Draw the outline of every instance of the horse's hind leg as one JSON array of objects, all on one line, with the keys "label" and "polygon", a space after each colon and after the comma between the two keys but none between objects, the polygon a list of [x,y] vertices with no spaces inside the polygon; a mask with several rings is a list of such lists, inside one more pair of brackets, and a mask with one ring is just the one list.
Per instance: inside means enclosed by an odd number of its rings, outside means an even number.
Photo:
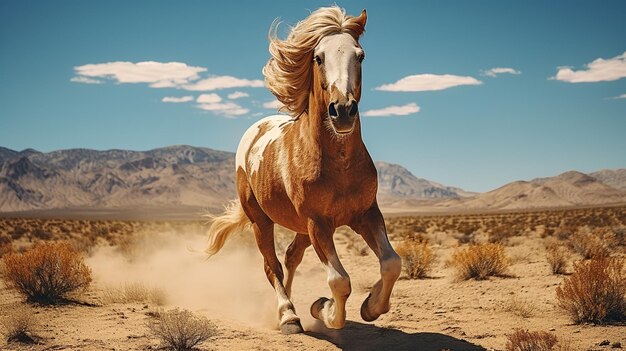
[{"label": "horse's hind leg", "polygon": [[361,316],[366,321],[372,321],[376,319],[381,315],[389,311],[390,307],[390,296],[394,285],[400,274],[401,268],[401,260],[389,243],[383,218],[377,206],[376,205],[366,212],[362,218],[351,225],[352,229],[361,234],[368,245],[374,252],[380,261],[381,278],[373,287],[368,297],[363,303],[361,309]]},{"label": "horse's hind leg", "polygon": [[289,246],[286,252],[285,257],[286,276],[284,285],[288,296],[291,297],[292,285],[296,270],[298,266],[301,262],[303,258],[306,247],[307,249],[311,244],[308,234],[297,233],[292,242]]},{"label": "horse's hind leg", "polygon": [[[268,216],[262,210],[252,192],[249,188],[243,187],[243,191],[240,195],[241,204],[246,214],[251,221],[258,248],[264,258],[264,268],[267,278],[275,290],[278,304],[278,309],[279,325],[282,333],[287,334],[302,333],[303,331],[299,318],[296,314],[295,308],[288,295],[282,282],[284,278],[283,273],[282,266],[275,252],[274,233],[274,224]],[[240,184],[243,184],[244,178]]]},{"label": "horse's hind leg", "polygon": [[311,313],[313,317],[322,321],[328,328],[339,329],[344,327],[346,317],[345,304],[351,292],[350,278],[341,263],[338,256],[334,245],[333,238],[334,229],[327,222],[319,221],[309,220],[309,233],[311,242],[322,263],[326,266],[328,278],[328,283],[334,298],[328,299],[323,297],[314,302],[311,307]]}]

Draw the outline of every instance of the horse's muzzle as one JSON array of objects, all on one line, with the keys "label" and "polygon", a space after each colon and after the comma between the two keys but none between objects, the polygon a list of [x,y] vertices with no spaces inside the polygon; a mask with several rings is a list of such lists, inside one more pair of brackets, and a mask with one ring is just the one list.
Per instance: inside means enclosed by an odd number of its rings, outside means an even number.
[{"label": "horse's muzzle", "polygon": [[356,118],[358,114],[358,102],[352,98],[344,101],[331,102],[328,107],[328,114],[332,123],[332,125],[336,133],[341,134],[350,133],[354,127]]}]

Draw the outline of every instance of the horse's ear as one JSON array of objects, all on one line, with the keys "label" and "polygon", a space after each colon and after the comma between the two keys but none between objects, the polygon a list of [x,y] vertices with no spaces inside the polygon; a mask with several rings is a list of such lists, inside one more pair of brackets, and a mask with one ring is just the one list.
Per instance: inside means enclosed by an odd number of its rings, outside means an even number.
[{"label": "horse's ear", "polygon": [[355,22],[359,24],[362,28],[364,32],[365,29],[365,27],[367,20],[367,14],[366,9],[363,9],[359,17],[355,18]]}]

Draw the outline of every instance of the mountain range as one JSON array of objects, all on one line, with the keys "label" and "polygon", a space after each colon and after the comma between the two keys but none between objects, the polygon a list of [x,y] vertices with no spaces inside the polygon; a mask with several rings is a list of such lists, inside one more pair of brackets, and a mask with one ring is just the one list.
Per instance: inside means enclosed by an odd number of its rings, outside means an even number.
[{"label": "mountain range", "polygon": [[[179,145],[145,151],[69,149],[44,153],[31,149],[17,151],[0,147],[0,212],[6,212],[61,208],[108,208],[186,206],[200,207],[211,210],[221,208],[227,200],[235,197],[234,153],[205,148]],[[417,177],[402,166],[378,161],[376,165],[379,179],[379,201],[383,207],[411,207],[425,202],[441,209],[516,209],[538,207],[556,207],[582,205],[594,205],[626,202],[626,169],[600,171],[588,174],[572,171],[554,177],[514,182],[486,193],[474,193]]]}]

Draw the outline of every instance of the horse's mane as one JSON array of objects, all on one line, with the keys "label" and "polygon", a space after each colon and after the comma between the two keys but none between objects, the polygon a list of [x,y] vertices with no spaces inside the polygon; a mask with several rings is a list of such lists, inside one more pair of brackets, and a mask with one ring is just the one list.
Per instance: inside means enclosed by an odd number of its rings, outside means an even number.
[{"label": "horse's mane", "polygon": [[364,27],[351,16],[345,14],[345,10],[336,6],[323,7],[313,12],[305,19],[299,22],[293,27],[285,40],[278,39],[277,28],[280,23],[276,21],[270,26],[269,37],[270,42],[269,49],[271,57],[263,70],[267,87],[284,106],[282,110],[294,116],[299,115],[307,110],[310,84],[312,77],[312,71],[313,51],[323,37],[333,34],[342,33],[349,33],[357,40],[364,31]]}]

